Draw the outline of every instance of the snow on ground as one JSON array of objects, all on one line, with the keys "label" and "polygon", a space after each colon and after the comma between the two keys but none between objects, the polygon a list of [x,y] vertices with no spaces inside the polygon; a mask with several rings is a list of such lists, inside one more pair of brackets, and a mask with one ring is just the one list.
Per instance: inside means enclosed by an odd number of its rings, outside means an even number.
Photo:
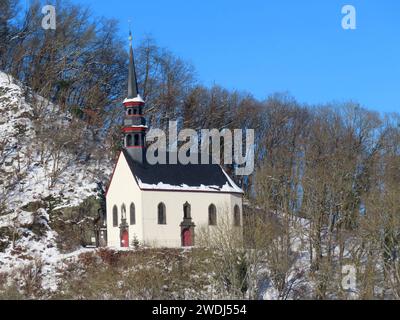
[{"label": "snow on ground", "polygon": [[4,216],[0,216],[0,228],[7,227],[9,227],[16,223],[20,225],[28,225],[32,223],[33,222],[33,218],[32,213],[28,212],[20,211],[22,212],[15,211],[11,214],[9,214]]},{"label": "snow on ground", "polygon": [[22,234],[21,238],[16,241],[14,246],[10,245],[4,252],[0,252],[0,273],[5,273],[10,275],[9,280],[18,281],[23,285],[23,274],[25,269],[34,270],[40,270],[41,281],[41,286],[43,290],[53,292],[57,290],[61,275],[60,270],[62,270],[66,263],[71,262],[83,253],[95,251],[95,248],[82,248],[71,253],[65,254],[61,254],[56,245],[56,238],[57,234],[49,227],[48,222],[49,217],[47,213],[44,209],[39,209],[36,214],[39,218],[39,223],[41,223],[46,232],[40,237],[34,234],[29,228],[32,224],[34,220],[34,214],[29,212],[19,211],[13,213],[6,216],[0,217],[0,228],[8,227],[13,228],[17,228]]}]

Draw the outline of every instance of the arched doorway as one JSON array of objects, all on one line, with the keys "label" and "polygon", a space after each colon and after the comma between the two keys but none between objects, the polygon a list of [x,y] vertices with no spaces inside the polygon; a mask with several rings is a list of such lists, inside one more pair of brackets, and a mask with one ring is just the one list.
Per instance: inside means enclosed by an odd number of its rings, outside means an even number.
[{"label": "arched doorway", "polygon": [[181,224],[180,223],[181,231],[181,243],[182,247],[193,247],[195,244],[195,225],[192,220],[191,210],[191,206],[187,201],[183,206],[183,220]]},{"label": "arched doorway", "polygon": [[192,232],[191,228],[185,228],[182,233],[182,246],[185,247],[189,247],[193,246],[193,243]]},{"label": "arched doorway", "polygon": [[129,235],[128,230],[124,230],[121,235],[121,247],[126,248],[130,247],[129,246]]}]

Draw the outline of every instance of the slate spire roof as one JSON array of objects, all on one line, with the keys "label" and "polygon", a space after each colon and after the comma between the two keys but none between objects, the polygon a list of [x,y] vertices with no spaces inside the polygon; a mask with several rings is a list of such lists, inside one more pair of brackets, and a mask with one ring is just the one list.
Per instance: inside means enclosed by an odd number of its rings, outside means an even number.
[{"label": "slate spire roof", "polygon": [[129,69],[128,84],[128,94],[127,99],[133,99],[139,96],[139,94],[137,80],[135,67],[133,50],[132,43],[132,33],[131,30],[129,34],[130,46]]}]

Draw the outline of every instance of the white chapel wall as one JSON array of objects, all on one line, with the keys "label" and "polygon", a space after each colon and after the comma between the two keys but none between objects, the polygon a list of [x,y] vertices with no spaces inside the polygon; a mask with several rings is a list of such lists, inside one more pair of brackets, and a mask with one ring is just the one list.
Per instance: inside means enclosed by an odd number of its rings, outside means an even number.
[{"label": "white chapel wall", "polygon": [[[180,192],[162,191],[143,191],[143,210],[144,240],[145,244],[157,247],[181,247],[181,230],[180,225],[183,220],[183,206],[187,201],[191,206],[191,212],[192,220],[195,224],[195,234],[202,228],[208,226],[208,209],[211,204],[215,205],[217,209],[217,223],[220,216],[228,211],[228,215],[233,215],[234,206],[238,204],[242,212],[242,196],[225,193]],[[166,208],[166,215],[167,225],[158,225],[158,206],[161,202],[165,204]]]},{"label": "white chapel wall", "polygon": [[[121,222],[121,205],[125,203],[126,209],[127,222],[129,226],[129,240],[131,245],[135,234],[139,241],[143,241],[143,224],[141,191],[137,185],[123,154],[122,153],[117,164],[112,181],[107,194],[107,234],[108,246],[116,247],[120,247],[120,230],[119,226]],[[130,225],[130,206],[133,201],[136,213],[136,225]],[[113,227],[113,206],[117,204],[118,210],[118,227]]]}]

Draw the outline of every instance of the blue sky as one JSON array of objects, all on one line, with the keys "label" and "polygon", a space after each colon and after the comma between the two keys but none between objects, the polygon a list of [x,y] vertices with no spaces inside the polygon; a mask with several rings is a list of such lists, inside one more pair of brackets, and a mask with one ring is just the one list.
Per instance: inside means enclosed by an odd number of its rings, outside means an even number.
[{"label": "blue sky", "polygon": [[[367,108],[383,112],[400,112],[400,1],[396,0],[250,0],[246,1],[228,0],[72,0],[90,6],[95,14],[120,20],[123,37],[128,31],[128,20],[132,18],[135,41],[141,40],[146,33],[152,35],[161,46],[166,47],[195,66],[199,80],[206,85],[219,84],[227,88],[251,92],[256,98],[263,99],[274,92],[288,92],[301,102],[309,104],[351,100],[359,102]],[[342,15],[341,10],[346,3],[355,6],[357,13],[357,30],[343,30],[341,26]]]}]

